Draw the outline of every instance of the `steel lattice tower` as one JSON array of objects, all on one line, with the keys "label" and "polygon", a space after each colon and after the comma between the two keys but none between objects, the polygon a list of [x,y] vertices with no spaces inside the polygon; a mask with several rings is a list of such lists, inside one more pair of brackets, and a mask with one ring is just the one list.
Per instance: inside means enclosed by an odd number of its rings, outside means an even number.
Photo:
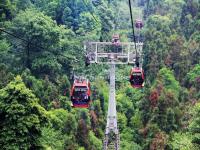
[{"label": "steel lattice tower", "polygon": [[[89,63],[102,64],[106,64],[110,65],[110,77],[109,98],[109,103],[108,108],[107,121],[105,135],[103,142],[103,150],[119,150],[120,148],[120,137],[117,122],[117,112],[116,108],[115,91],[115,66],[118,64],[134,64],[136,59],[136,56],[135,43],[120,43],[120,46],[115,46],[110,42],[87,42],[89,43],[85,43],[84,48],[86,52],[86,57],[89,62]],[[137,49],[139,51],[137,51],[139,58],[142,58],[142,49],[143,43],[136,43]]]}]

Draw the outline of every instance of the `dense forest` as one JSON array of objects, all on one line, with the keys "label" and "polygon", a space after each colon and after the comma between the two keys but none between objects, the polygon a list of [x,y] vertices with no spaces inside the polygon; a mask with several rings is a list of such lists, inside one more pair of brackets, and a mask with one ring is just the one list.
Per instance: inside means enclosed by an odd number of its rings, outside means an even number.
[{"label": "dense forest", "polygon": [[[113,33],[119,33],[121,41],[128,42],[132,41],[131,19],[127,0],[1,0],[0,5],[0,149],[5,150],[98,150],[102,149],[108,105],[109,85],[108,73],[110,68],[106,65],[95,65],[85,66],[85,52],[83,46],[84,41],[111,41]],[[144,59],[143,67],[145,72],[145,86],[143,90],[133,89],[128,81],[131,65],[118,65],[116,75],[116,92],[118,123],[120,134],[120,150],[200,150],[200,21],[200,0],[133,0],[133,18],[143,17],[144,25],[142,32]],[[72,74],[84,76],[90,80],[92,93],[92,106],[88,109],[76,109],[71,107],[70,94],[70,89],[73,82]]]}]

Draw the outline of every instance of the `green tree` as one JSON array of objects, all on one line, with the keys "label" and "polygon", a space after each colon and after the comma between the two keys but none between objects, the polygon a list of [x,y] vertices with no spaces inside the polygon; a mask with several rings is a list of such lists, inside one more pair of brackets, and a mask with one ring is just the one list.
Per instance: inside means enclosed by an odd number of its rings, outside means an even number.
[{"label": "green tree", "polygon": [[200,98],[200,66],[199,64],[197,65],[192,69],[190,71],[185,78],[185,86],[189,88],[190,90],[190,98],[189,96],[190,100],[192,100],[194,102],[198,101]]},{"label": "green tree", "polygon": [[[56,20],[58,24],[64,24],[69,28],[73,30],[75,33],[79,28],[79,23],[82,23],[78,21],[80,20],[80,14],[84,12],[88,9],[90,9],[87,11],[91,11],[92,10],[91,3],[87,3],[87,6],[85,6],[82,0],[69,0],[67,1],[63,0],[59,0],[59,1],[57,9],[57,13]],[[85,2],[86,4],[86,1]]]},{"label": "green tree", "polygon": [[125,115],[121,113],[118,113],[117,116],[119,128],[120,133],[122,131],[126,128],[127,124],[127,119]]},{"label": "green tree", "polygon": [[55,130],[54,128],[50,127],[43,127],[42,130],[42,135],[39,139],[40,143],[41,142],[44,149],[53,150],[63,150],[64,148],[64,140],[62,132],[59,130]]},{"label": "green tree", "polygon": [[174,149],[189,150],[187,149],[193,150],[197,149],[197,146],[195,149],[195,147],[192,142],[192,140],[191,140],[193,136],[189,133],[175,133],[170,137],[172,137],[168,144],[168,147],[169,145],[170,149]]},{"label": "green tree", "polygon": [[199,85],[200,81],[200,65],[199,64],[197,65],[188,73],[186,77],[186,81],[187,87],[195,87],[198,91],[200,88],[200,83]]},{"label": "green tree", "polygon": [[[78,31],[75,32],[81,35],[85,35],[83,36],[90,39],[87,40],[96,40],[94,39],[98,40],[100,36],[100,32],[101,28],[100,19],[95,15],[96,20],[94,20],[94,19],[90,13],[86,12],[80,14],[80,20],[79,18],[80,24],[79,22],[79,27]],[[97,19],[97,23],[96,21]]]},{"label": "green tree", "polygon": [[0,90],[0,116],[1,120],[0,125],[1,132],[0,133],[0,144],[1,148],[6,149],[38,149],[42,146],[38,139],[42,134],[42,128],[48,121],[47,115],[45,109],[38,104],[38,100],[32,92],[26,88],[20,76],[17,76],[14,81],[10,82],[6,87]]},{"label": "green tree", "polygon": [[[188,57],[190,58],[191,64],[192,65],[200,64],[200,43],[199,45],[200,41],[200,32],[197,30],[200,29],[200,24],[199,27],[196,27],[197,31],[193,33],[190,37],[189,41],[188,42],[187,48],[189,51],[189,55]],[[200,22],[200,18],[199,21],[196,22]]]},{"label": "green tree", "polygon": [[11,53],[12,45],[8,42],[10,41],[6,40],[6,35],[5,37],[2,33],[2,37],[0,32],[0,34],[0,59],[1,57],[0,62],[1,63],[7,65],[5,66],[9,68],[13,68],[12,70],[14,71],[15,70],[14,66],[16,66],[15,60],[16,62],[15,56],[14,58],[12,51]]},{"label": "green tree", "polygon": [[17,4],[15,4],[18,11],[24,10],[33,6],[33,5],[31,0],[16,0],[15,3]]},{"label": "green tree", "polygon": [[191,0],[189,1],[185,0],[186,4],[183,6],[180,22],[180,24],[182,28],[182,30],[186,38],[189,39],[192,34],[197,30],[195,30],[195,25],[194,27],[195,23],[196,17],[199,12],[199,0]]},{"label": "green tree", "polygon": [[10,0],[2,0],[0,4],[0,22],[3,21],[7,20],[12,19],[13,15],[13,9],[14,9],[12,4]]},{"label": "green tree", "polygon": [[[158,129],[166,132],[169,133],[174,130],[177,130],[180,125],[180,116],[179,103],[180,86],[178,81],[176,81],[172,71],[166,68],[162,68],[159,72],[155,81],[151,88],[150,93],[147,93],[147,98],[142,100],[142,104],[146,102],[145,107],[149,110],[142,110],[142,114],[143,120],[149,124],[155,124],[160,128]],[[143,108],[145,106],[141,106],[142,109]],[[156,131],[155,134],[157,133]]]},{"label": "green tree", "polygon": [[13,74],[9,71],[7,66],[4,64],[0,64],[0,79],[1,77],[0,84],[0,89],[5,87],[13,78]]},{"label": "green tree", "polygon": [[169,39],[169,37],[171,34],[172,33],[170,27],[171,22],[170,18],[166,16],[157,15],[153,15],[149,17],[146,24],[147,24],[147,28],[145,30],[145,40],[146,38],[144,45],[144,68],[146,71],[150,80],[152,80],[157,73],[164,65],[164,61],[167,56],[169,49],[168,43],[167,42]]},{"label": "green tree", "polygon": [[99,5],[97,9],[98,9],[97,12],[100,18],[102,27],[101,30],[101,34],[100,41],[103,41],[104,39],[108,41],[109,41],[111,40],[107,38],[109,38],[107,33],[109,33],[114,27],[114,23],[113,25],[114,19],[113,12],[109,6],[108,7],[104,1],[101,5]]},{"label": "green tree", "polygon": [[88,136],[89,138],[89,130],[86,123],[84,119],[80,119],[78,125],[77,131],[78,129],[78,131],[76,135],[77,143],[78,141],[79,145],[85,147],[85,149],[89,149],[90,146]]},{"label": "green tree", "polygon": [[200,121],[200,116],[199,118],[200,114],[200,103],[197,103],[194,110],[194,117],[189,126],[190,132],[193,136],[192,137],[192,144],[193,142],[195,146],[199,148],[200,148],[200,125],[199,127]]},{"label": "green tree", "polygon": [[182,83],[183,83],[183,80],[189,69],[191,64],[189,51],[188,50],[184,44],[186,42],[184,38],[177,34],[172,34],[169,39],[169,43],[170,49],[168,53],[168,55],[165,59],[165,65],[169,67],[174,70],[175,77]]},{"label": "green tree", "polygon": [[58,60],[56,56],[62,51],[59,50],[59,46],[60,36],[61,32],[59,32],[59,28],[53,20],[46,16],[42,13],[32,9],[28,9],[28,10],[20,12],[13,21],[10,30],[13,34],[17,35],[26,40],[26,42],[23,41],[23,43],[19,45],[15,38],[13,40],[14,42],[12,43],[17,51],[16,55],[20,53],[19,57],[22,64],[24,61],[24,67],[26,67],[33,71],[37,74],[54,74],[60,70],[62,65],[58,62]]},{"label": "green tree", "polygon": [[49,16],[54,20],[56,20],[58,6],[59,4],[59,0],[34,0],[34,2],[33,2],[35,7],[37,7],[42,13],[43,11],[45,15]]},{"label": "green tree", "polygon": [[[178,101],[180,90],[180,86],[178,82],[175,79],[172,72],[166,68],[162,68],[159,72],[155,83],[153,87],[156,88],[157,97],[154,97],[152,92],[149,99],[152,103],[153,107],[155,107],[154,111],[153,109],[153,115],[154,113],[152,120],[157,123],[160,128],[161,129],[165,131],[169,132],[172,130],[176,130],[179,124],[178,117],[179,119],[179,114],[177,110],[178,105]],[[154,105],[152,101],[153,101],[157,98],[156,102]]]},{"label": "green tree", "polygon": [[89,140],[91,147],[91,149],[101,150],[102,148],[102,141],[96,137],[92,131],[90,131],[89,134]]}]

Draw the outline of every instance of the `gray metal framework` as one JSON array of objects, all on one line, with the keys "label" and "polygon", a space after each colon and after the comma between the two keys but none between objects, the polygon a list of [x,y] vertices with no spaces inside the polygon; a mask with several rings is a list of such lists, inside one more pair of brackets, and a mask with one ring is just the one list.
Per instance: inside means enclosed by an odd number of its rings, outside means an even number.
[{"label": "gray metal framework", "polygon": [[[120,45],[117,46],[115,45],[111,42],[89,42],[85,44],[86,54],[86,55],[89,59],[90,63],[107,64],[112,64],[111,60],[114,61],[115,64],[134,64],[135,62],[136,55],[135,44],[132,42],[121,42]],[[138,57],[141,57],[142,53],[142,51],[143,43],[136,43],[136,45]],[[115,58],[112,59],[110,58],[111,56]]]},{"label": "gray metal framework", "polygon": [[107,123],[106,128],[104,141],[103,150],[113,149],[115,150],[119,150],[120,139],[119,138],[119,132],[117,124],[117,113],[116,108],[115,91],[115,63],[112,59],[110,67],[110,83],[109,100],[108,110],[107,119]]},{"label": "gray metal framework", "polygon": [[[86,56],[89,61],[89,63],[104,64],[109,64],[110,66],[110,82],[109,101],[107,119],[106,129],[105,133],[105,137],[103,143],[103,150],[119,150],[120,148],[120,139],[118,127],[117,122],[116,99],[115,101],[115,66],[118,64],[134,64],[135,62],[136,56],[136,52],[134,43],[120,43],[120,45],[113,45],[113,43],[109,42],[87,42],[84,47],[86,51]],[[137,49],[137,53],[139,57],[140,59],[142,55],[142,49],[143,43],[137,43],[136,45]]]}]

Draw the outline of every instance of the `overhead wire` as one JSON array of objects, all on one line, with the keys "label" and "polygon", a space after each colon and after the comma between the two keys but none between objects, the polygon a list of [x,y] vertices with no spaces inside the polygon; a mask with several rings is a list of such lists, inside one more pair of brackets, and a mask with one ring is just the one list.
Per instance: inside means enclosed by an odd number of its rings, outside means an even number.
[{"label": "overhead wire", "polygon": [[131,0],[127,1],[129,2],[129,7],[131,19],[132,31],[134,43],[136,52],[136,63],[138,63],[138,55],[136,43],[135,32],[134,25],[133,21],[134,23],[133,19],[132,10],[132,5]]},{"label": "overhead wire", "polygon": [[[12,33],[2,28],[0,28],[0,31],[5,33],[11,36],[24,42],[31,45],[32,46],[39,49],[45,50],[45,48],[41,46],[36,45],[27,40],[23,38],[18,36],[18,35]],[[62,54],[57,54],[66,58],[68,58],[68,57]],[[53,54],[53,52],[50,52],[49,50],[49,52]]]},{"label": "overhead wire", "polygon": [[25,41],[24,42],[28,43],[29,41],[22,38],[14,34],[9,32],[2,28],[0,28],[0,32],[1,31],[9,35],[21,40],[21,41]]},{"label": "overhead wire", "polygon": [[[45,48],[37,45],[32,45],[34,44],[29,41],[23,38],[19,37],[19,36],[7,31],[2,28],[0,28],[0,32],[1,31],[9,35],[21,40],[22,41],[28,43],[36,48],[42,49],[46,49]],[[137,49],[136,42],[135,33],[133,21],[132,8],[131,0],[129,0],[129,5],[131,20],[132,29],[134,44],[135,42],[136,55],[136,59],[137,57]],[[91,12],[89,7],[88,7],[86,2],[84,1],[86,0],[82,0],[83,2],[83,3],[88,10],[91,15],[97,24],[101,24],[100,23],[96,18],[92,12]],[[105,36],[109,35],[105,32],[103,32],[107,35]],[[61,55],[65,57],[67,56],[60,54]]]},{"label": "overhead wire", "polygon": [[136,48],[136,43],[135,32],[133,20],[132,9],[132,7],[131,0],[129,0],[129,8],[131,19],[132,30],[133,38],[135,45],[135,50]]},{"label": "overhead wire", "polygon": [[90,9],[85,1],[86,0],[82,0],[83,2],[83,3],[88,10],[91,15],[95,21],[95,22],[99,23],[99,22],[91,11],[89,11]]},{"label": "overhead wire", "polygon": [[36,45],[35,45],[32,43],[30,41],[18,36],[18,35],[12,33],[2,28],[0,28],[0,32],[1,31],[13,37],[22,41],[26,43],[28,43],[34,47],[37,48],[41,49],[45,49],[46,48]]},{"label": "overhead wire", "polygon": [[[85,0],[82,0],[83,3],[85,7],[86,7],[93,18],[98,25],[102,25],[101,24],[94,15],[94,13],[90,11],[90,7],[89,9],[87,2],[86,4]],[[105,36],[109,39],[109,36],[107,32],[103,31],[104,34],[105,32]]]}]

